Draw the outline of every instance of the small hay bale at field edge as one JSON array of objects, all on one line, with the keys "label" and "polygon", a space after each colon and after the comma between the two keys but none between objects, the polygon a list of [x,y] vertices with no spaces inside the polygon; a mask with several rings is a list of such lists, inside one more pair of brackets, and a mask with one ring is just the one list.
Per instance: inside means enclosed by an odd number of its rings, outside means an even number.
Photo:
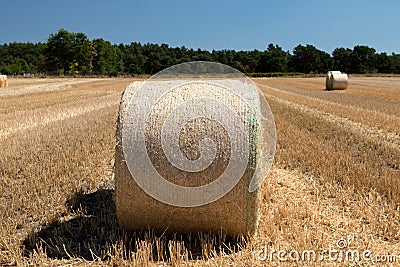
[{"label": "small hay bale at field edge", "polygon": [[8,87],[8,80],[7,75],[0,75],[0,88],[3,88]]},{"label": "small hay bale at field edge", "polygon": [[[260,151],[260,129],[247,119],[250,111],[243,107],[233,96],[223,92],[218,93],[236,108],[236,112],[242,116],[242,120],[248,136],[257,136],[250,141],[250,148],[248,162],[245,166],[245,171],[231,191],[215,201],[204,205],[185,207],[176,206],[164,203],[147,194],[138,184],[130,172],[125,156],[122,137],[124,117],[130,101],[138,91],[139,83],[130,84],[123,94],[120,105],[116,135],[117,141],[115,159],[115,182],[116,204],[118,219],[122,228],[129,231],[144,229],[154,229],[157,233],[172,232],[186,233],[205,232],[223,233],[229,236],[247,236],[255,233],[257,226],[259,201],[260,195],[258,190],[248,192],[250,181],[255,171],[255,166],[258,159],[257,155]],[[146,137],[147,143],[147,155],[151,160],[154,167],[161,176],[171,183],[187,187],[201,187],[216,180],[229,165],[232,137],[227,136],[225,129],[211,120],[198,119],[180,132],[179,149],[189,158],[196,159],[196,144],[201,139],[206,137],[212,139],[216,144],[217,149],[215,160],[204,170],[197,172],[188,172],[173,166],[168,160],[161,142],[161,130],[164,122],[171,111],[180,106],[175,100],[180,98],[184,100],[201,98],[202,91],[192,91],[190,87],[173,95],[161,105],[157,107],[152,118],[146,119],[147,127]],[[259,95],[249,95],[250,102],[256,107]],[[136,157],[144,157],[139,153]],[[135,136],[141,133],[131,133]]]}]

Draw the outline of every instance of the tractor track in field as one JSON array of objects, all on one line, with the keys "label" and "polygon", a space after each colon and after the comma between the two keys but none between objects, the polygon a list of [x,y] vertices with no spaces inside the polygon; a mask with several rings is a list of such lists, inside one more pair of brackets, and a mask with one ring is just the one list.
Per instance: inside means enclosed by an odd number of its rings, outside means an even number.
[{"label": "tractor track in field", "polygon": [[69,119],[105,108],[118,105],[118,102],[114,100],[110,101],[111,100],[107,99],[96,104],[96,106],[89,106],[73,108],[69,108],[68,110],[64,110],[60,112],[47,114],[48,115],[37,118],[30,121],[26,121],[10,127],[1,127],[0,132],[0,139],[5,138],[13,134],[19,133],[27,130],[50,125],[54,123]]},{"label": "tractor track in field", "polygon": [[[360,123],[329,113],[311,108],[305,105],[300,104],[290,101],[284,99],[268,93],[264,90],[264,95],[268,98],[272,99],[280,103],[295,109],[299,111],[304,113],[309,114],[322,120],[328,121],[334,124],[338,127],[346,129],[365,137],[373,140],[376,142],[383,142],[387,145],[395,149],[400,150],[400,136],[395,134],[380,130],[374,127],[367,127]],[[335,105],[339,109],[345,105],[331,102],[315,98],[308,97],[303,95],[299,95],[263,84],[257,83],[256,84],[270,90],[291,95],[299,96],[317,101],[323,104]],[[355,108],[358,110],[367,113],[372,111],[370,111],[359,108]],[[380,114],[386,116],[391,116],[393,115]]]},{"label": "tractor track in field", "polygon": [[[61,91],[70,90],[71,86],[85,83],[89,83],[99,81],[102,79],[97,78],[79,79],[81,80],[71,78],[69,79],[64,78],[60,79],[55,78],[47,80],[41,79],[26,79],[27,81],[20,82],[16,83],[13,81],[16,79],[10,79],[10,83],[8,88],[4,90],[0,90],[0,97],[17,96],[23,95],[40,93],[56,91]],[[45,84],[43,80],[47,82]]]}]

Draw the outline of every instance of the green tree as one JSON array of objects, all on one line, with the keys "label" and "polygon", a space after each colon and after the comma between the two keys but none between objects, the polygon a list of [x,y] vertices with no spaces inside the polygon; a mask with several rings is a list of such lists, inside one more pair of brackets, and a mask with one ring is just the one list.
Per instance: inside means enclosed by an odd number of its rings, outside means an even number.
[{"label": "green tree", "polygon": [[333,60],[331,56],[327,52],[319,50],[319,55],[320,67],[318,71],[320,73],[325,73],[332,69],[333,64]]},{"label": "green tree", "polygon": [[375,52],[376,50],[367,46],[362,46],[358,45],[353,48],[353,50],[350,55],[350,68],[349,72],[354,73],[371,73],[376,70],[375,69]]},{"label": "green tree", "polygon": [[350,64],[350,55],[352,51],[351,49],[340,47],[342,48],[337,48],[332,52],[333,60],[333,67],[336,71],[337,70],[343,71],[347,73],[349,72]]},{"label": "green tree", "polygon": [[126,46],[122,44],[118,45],[121,52],[124,66],[125,68],[125,72],[133,74],[142,74],[146,73],[145,66],[147,63],[148,59],[146,55],[144,53],[144,47],[140,44],[142,43],[134,42],[129,45]]},{"label": "green tree", "polygon": [[72,40],[72,63],[73,67],[71,69],[70,67],[70,72],[77,73],[77,72],[82,73],[83,73],[87,72],[89,60],[91,52],[91,43],[87,36],[85,34],[81,33],[71,33],[73,37]]},{"label": "green tree", "polygon": [[393,54],[390,57],[390,73],[394,73],[399,74],[400,72],[400,54],[391,53]]},{"label": "green tree", "polygon": [[96,39],[92,41],[93,52],[94,50],[93,57],[93,71],[97,74],[117,75],[119,72],[123,70],[123,62],[121,56],[121,52],[118,46],[112,44],[108,41],[101,39]]},{"label": "green tree", "polygon": [[161,70],[162,68],[162,58],[160,52],[160,46],[157,44],[151,44],[149,43],[143,46],[144,54],[145,54],[147,58],[147,63],[144,67],[145,71],[145,73],[150,74],[154,74]]},{"label": "green tree", "polygon": [[7,68],[6,69],[6,73],[15,74],[22,74],[30,72],[30,67],[28,63],[24,59],[18,58],[13,63],[9,64]]},{"label": "green tree", "polygon": [[[174,51],[175,58],[176,64],[186,62],[188,62],[192,60],[189,55],[188,50],[185,46],[181,46],[173,49]],[[209,55],[209,59],[208,60],[212,61],[212,54],[207,51]],[[204,60],[202,59],[198,58],[200,59],[198,60]]]},{"label": "green tree", "polygon": [[375,66],[378,72],[381,73],[390,73],[391,71],[391,63],[390,56],[386,55],[388,54],[386,53],[375,54]]},{"label": "green tree", "polygon": [[47,42],[47,46],[45,53],[49,70],[53,72],[61,73],[67,73],[86,72],[87,68],[90,63],[88,60],[91,55],[91,44],[87,36],[82,33],[71,33],[61,28],[56,34],[51,34]]},{"label": "green tree", "polygon": [[178,61],[181,62],[187,62],[192,60],[195,61],[210,61],[212,60],[211,53],[209,51],[198,49],[195,56],[191,59],[184,56],[183,58]]},{"label": "green tree", "polygon": [[289,57],[289,53],[284,51],[283,50],[279,45],[275,45],[271,43],[270,43],[265,51],[261,53],[259,63],[257,67],[257,72],[283,72],[287,71],[287,66]]},{"label": "green tree", "polygon": [[47,48],[45,52],[47,61],[48,68],[50,71],[59,72],[60,74],[64,74],[64,72],[68,70],[70,65],[72,61],[72,56],[73,52],[72,47],[72,36],[67,30],[61,29],[55,34],[51,34],[47,42]]},{"label": "green tree", "polygon": [[35,44],[31,43],[18,43],[14,42],[9,44],[0,45],[0,71],[7,74],[18,73],[35,73],[39,70],[43,70],[43,61],[44,55],[43,55],[45,44],[39,43]]},{"label": "green tree", "polygon": [[325,52],[319,50],[312,45],[308,45],[304,46],[303,45],[299,45],[294,48],[293,52],[293,56],[292,56],[289,64],[294,71],[306,73],[318,73],[325,72],[329,68],[330,62],[330,56]]}]

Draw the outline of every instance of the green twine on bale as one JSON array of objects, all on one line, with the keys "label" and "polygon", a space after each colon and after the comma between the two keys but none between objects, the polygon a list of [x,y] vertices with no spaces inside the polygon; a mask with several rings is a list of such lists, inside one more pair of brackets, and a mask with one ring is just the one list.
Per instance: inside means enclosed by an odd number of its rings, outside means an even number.
[{"label": "green twine on bale", "polygon": [[246,225],[249,233],[254,233],[257,227],[258,209],[258,198],[256,198],[256,202],[252,201],[252,194],[258,194],[259,187],[253,192],[249,192],[249,187],[255,173],[260,156],[260,128],[257,120],[254,113],[250,113],[247,121],[248,125],[248,139],[250,147],[248,163],[248,181],[246,191],[247,189],[246,221]]}]

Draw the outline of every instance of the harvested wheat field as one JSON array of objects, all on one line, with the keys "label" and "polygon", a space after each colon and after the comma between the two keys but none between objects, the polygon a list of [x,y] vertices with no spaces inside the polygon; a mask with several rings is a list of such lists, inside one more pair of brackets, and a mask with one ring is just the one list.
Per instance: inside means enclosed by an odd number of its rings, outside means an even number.
[{"label": "harvested wheat field", "polygon": [[91,79],[75,78],[33,79],[9,78],[9,87],[0,91],[0,266],[100,266],[105,265],[120,266],[350,266],[399,266],[400,259],[400,77],[350,77],[347,90],[325,91],[325,78],[261,78],[253,80],[265,94],[275,118],[278,142],[273,169],[261,188],[262,198],[259,215],[259,227],[256,235],[248,239],[230,239],[221,234],[194,233],[190,235],[170,234],[157,235],[150,231],[127,233],[119,228],[113,196],[114,190],[113,171],[117,114],[121,93],[133,79],[121,78]]}]

